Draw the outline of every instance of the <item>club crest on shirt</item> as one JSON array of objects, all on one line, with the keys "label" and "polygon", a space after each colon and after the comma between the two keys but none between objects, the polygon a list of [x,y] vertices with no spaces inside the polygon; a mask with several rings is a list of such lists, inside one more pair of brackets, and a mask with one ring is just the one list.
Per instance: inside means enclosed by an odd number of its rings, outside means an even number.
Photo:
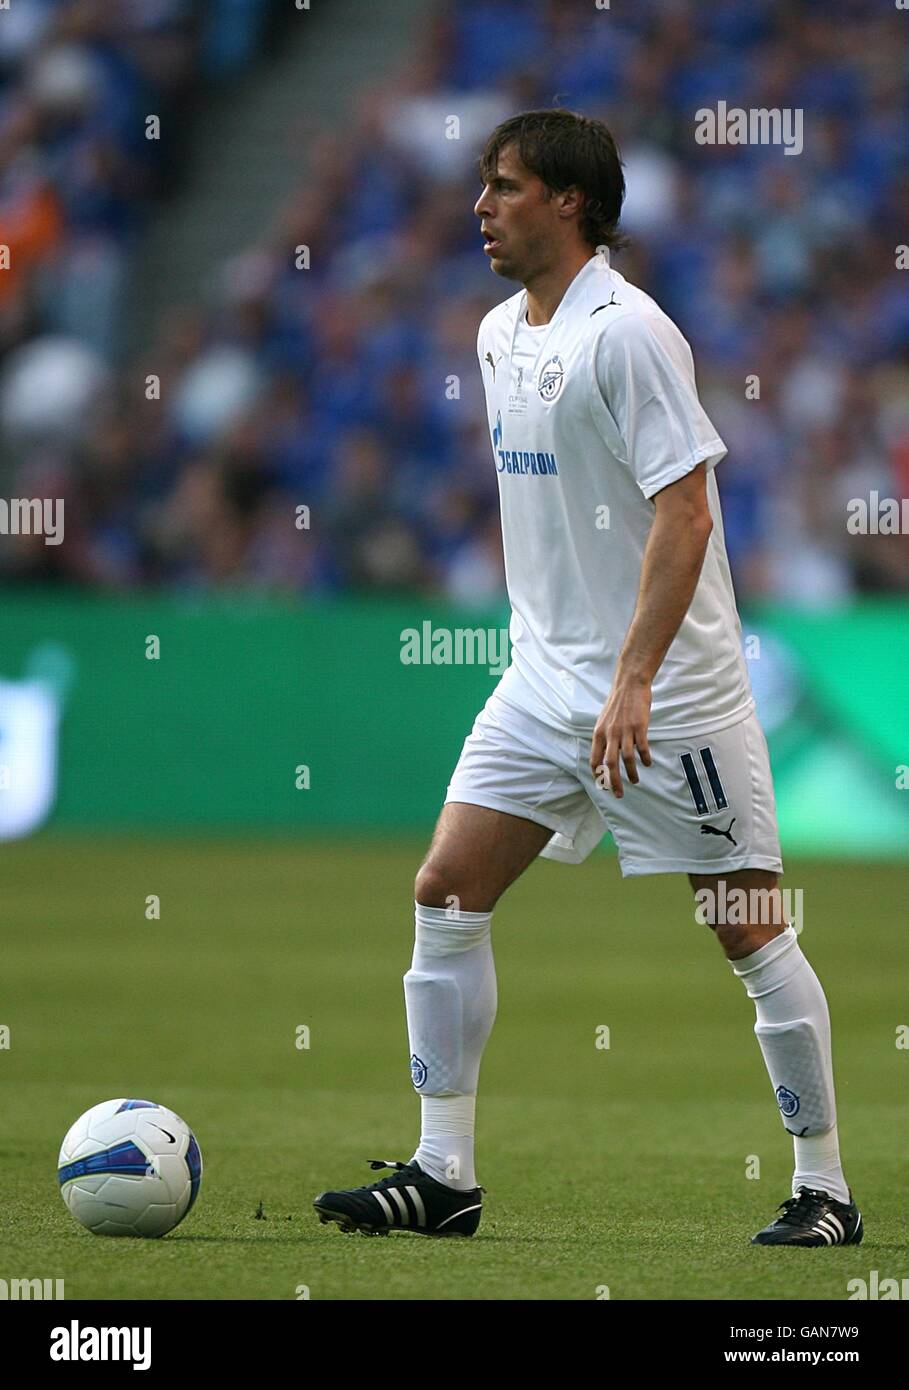
[{"label": "club crest on shirt", "polygon": [[551,403],[557,399],[561,392],[564,384],[565,374],[564,365],[560,356],[554,354],[541,369],[538,388],[541,398],[547,403]]}]

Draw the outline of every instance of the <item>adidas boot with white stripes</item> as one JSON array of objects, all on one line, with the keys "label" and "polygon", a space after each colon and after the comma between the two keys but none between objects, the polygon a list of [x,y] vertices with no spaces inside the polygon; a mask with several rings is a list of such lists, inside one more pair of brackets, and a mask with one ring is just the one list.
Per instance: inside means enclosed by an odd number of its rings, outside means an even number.
[{"label": "adidas boot with white stripes", "polygon": [[830,1197],[825,1191],[811,1189],[803,1186],[798,1189],[796,1195],[783,1202],[779,1208],[783,1213],[753,1237],[751,1243],[766,1245],[793,1245],[811,1247],[838,1245],[860,1244],[864,1233],[862,1218],[850,1191],[848,1204]]},{"label": "adidas boot with white stripes", "polygon": [[472,1236],[478,1228],[481,1212],[481,1187],[459,1192],[425,1174],[416,1161],[405,1164],[394,1161],[368,1160],[372,1169],[392,1168],[396,1171],[372,1184],[351,1190],[322,1192],[314,1200],[313,1205],[323,1223],[335,1221],[344,1232],[359,1231],[368,1235],[384,1235],[393,1230],[404,1230],[428,1236]]}]

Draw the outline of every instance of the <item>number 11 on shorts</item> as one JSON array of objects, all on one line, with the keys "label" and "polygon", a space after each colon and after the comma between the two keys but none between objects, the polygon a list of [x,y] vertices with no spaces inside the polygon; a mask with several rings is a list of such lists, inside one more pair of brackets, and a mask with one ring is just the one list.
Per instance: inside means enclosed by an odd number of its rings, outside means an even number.
[{"label": "number 11 on shorts", "polygon": [[711,748],[707,746],[698,750],[698,755],[701,761],[715,804],[713,810],[708,804],[693,755],[688,752],[680,755],[681,761],[698,815],[708,815],[727,807],[728,803]]}]

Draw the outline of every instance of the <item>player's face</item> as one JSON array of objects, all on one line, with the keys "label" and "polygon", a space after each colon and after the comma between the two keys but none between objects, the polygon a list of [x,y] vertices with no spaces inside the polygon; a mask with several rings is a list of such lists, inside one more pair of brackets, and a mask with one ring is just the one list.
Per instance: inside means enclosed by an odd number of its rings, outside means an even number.
[{"label": "player's face", "polygon": [[513,145],[508,145],[500,152],[495,173],[491,176],[475,206],[484,236],[484,252],[489,256],[492,269],[502,277],[526,283],[548,266],[555,252],[556,211],[543,182],[522,164]]}]

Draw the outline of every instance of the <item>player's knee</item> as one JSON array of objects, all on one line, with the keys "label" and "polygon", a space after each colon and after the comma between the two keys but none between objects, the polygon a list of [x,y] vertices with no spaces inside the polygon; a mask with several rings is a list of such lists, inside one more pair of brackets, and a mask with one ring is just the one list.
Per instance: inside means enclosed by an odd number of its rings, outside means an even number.
[{"label": "player's knee", "polygon": [[717,924],[711,926],[727,958],[731,960],[740,959],[757,951],[785,929],[785,925],[778,926]]},{"label": "player's knee", "polygon": [[749,928],[736,925],[721,924],[710,924],[717,940],[727,957],[748,954],[747,949],[750,935]]},{"label": "player's knee", "polygon": [[486,891],[480,883],[465,881],[465,876],[452,867],[447,867],[437,860],[429,859],[420,868],[414,881],[414,898],[417,903],[428,907],[451,908],[457,911],[483,912],[492,910],[495,905],[496,894]]},{"label": "player's knee", "polygon": [[421,867],[416,876],[414,886],[414,897],[416,902],[424,906],[441,908],[458,907],[460,897],[459,890],[460,886],[457,875],[434,860],[428,860]]}]

